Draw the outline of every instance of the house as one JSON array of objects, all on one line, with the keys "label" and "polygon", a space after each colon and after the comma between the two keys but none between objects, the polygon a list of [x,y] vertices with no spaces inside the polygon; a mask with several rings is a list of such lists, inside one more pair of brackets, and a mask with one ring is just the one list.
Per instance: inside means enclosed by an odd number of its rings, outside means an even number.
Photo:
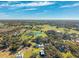
[{"label": "house", "polygon": [[55,32],[54,30],[49,30],[45,33],[49,34],[53,34],[54,36]]},{"label": "house", "polygon": [[19,34],[19,32],[14,32],[14,34],[15,36]]},{"label": "house", "polygon": [[49,43],[49,39],[48,38],[44,38],[42,39],[45,43]]},{"label": "house", "polygon": [[65,47],[64,45],[60,46],[59,45],[59,50],[62,51],[64,51]]},{"label": "house", "polygon": [[23,54],[20,52],[19,51],[16,55],[16,58],[23,58]]},{"label": "house", "polygon": [[61,31],[56,31],[59,33],[61,33]]},{"label": "house", "polygon": [[44,50],[40,50],[40,56],[43,56],[41,57],[45,56],[45,51]]},{"label": "house", "polygon": [[59,31],[57,31],[55,35],[59,38],[62,39],[63,37],[63,33]]},{"label": "house", "polygon": [[48,46],[49,44],[50,43],[45,43],[45,46]]},{"label": "house", "polygon": [[67,40],[71,40],[71,34],[63,34],[63,39]]},{"label": "house", "polygon": [[43,39],[47,41],[48,41],[48,38]]},{"label": "house", "polygon": [[78,38],[73,41],[78,42],[79,42],[79,38]]},{"label": "house", "polygon": [[69,46],[67,45],[62,45],[57,48],[62,52],[66,52],[70,50]]},{"label": "house", "polygon": [[41,43],[41,39],[38,38],[35,40],[32,41],[36,43],[36,44],[40,44]]},{"label": "house", "polygon": [[38,44],[34,47],[44,49],[44,45],[42,44]]}]

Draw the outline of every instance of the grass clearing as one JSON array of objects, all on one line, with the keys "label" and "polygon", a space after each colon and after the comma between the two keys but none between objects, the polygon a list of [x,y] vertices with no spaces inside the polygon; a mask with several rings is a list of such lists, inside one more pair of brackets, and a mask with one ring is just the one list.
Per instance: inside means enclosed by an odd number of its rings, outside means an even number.
[{"label": "grass clearing", "polygon": [[65,58],[75,58],[75,55],[74,57],[70,51],[69,51],[65,53],[62,53],[64,59]]}]

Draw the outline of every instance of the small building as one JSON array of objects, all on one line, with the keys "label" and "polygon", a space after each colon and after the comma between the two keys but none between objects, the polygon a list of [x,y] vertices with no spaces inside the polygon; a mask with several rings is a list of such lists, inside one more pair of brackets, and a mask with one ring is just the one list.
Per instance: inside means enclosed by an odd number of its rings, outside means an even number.
[{"label": "small building", "polygon": [[44,50],[40,50],[40,56],[43,56],[41,57],[45,56],[45,51]]},{"label": "small building", "polygon": [[54,30],[49,30],[45,33],[49,34],[53,34],[54,36],[55,32]]},{"label": "small building", "polygon": [[63,44],[62,46],[59,46],[59,50],[62,51],[64,51],[65,48]]},{"label": "small building", "polygon": [[16,55],[16,58],[23,58],[23,54],[20,52],[19,51]]},{"label": "small building", "polygon": [[73,41],[78,42],[79,42],[79,38],[78,38]]},{"label": "small building", "polygon": [[61,33],[61,31],[56,31],[59,33]]},{"label": "small building", "polygon": [[67,45],[62,45],[57,48],[62,52],[66,52],[70,50],[69,46]]},{"label": "small building", "polygon": [[49,44],[50,43],[45,43],[45,46],[48,46]]},{"label": "small building", "polygon": [[35,42],[37,44],[41,44],[41,39],[38,38],[32,41]]},{"label": "small building", "polygon": [[47,38],[45,38],[41,39],[45,42],[43,43],[49,43],[49,39]]},{"label": "small building", "polygon": [[19,32],[14,32],[14,34],[15,36],[19,34]]},{"label": "small building", "polygon": [[42,44],[37,45],[40,46],[38,47],[44,49],[44,45]]},{"label": "small building", "polygon": [[67,40],[71,40],[71,34],[64,34],[63,37],[63,39]]},{"label": "small building", "polygon": [[34,47],[44,49],[44,45],[42,44],[38,44]]}]

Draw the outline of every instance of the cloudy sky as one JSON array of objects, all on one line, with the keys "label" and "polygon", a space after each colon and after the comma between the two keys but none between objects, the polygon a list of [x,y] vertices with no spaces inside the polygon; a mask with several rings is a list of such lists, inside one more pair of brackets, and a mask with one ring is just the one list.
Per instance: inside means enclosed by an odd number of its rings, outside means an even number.
[{"label": "cloudy sky", "polygon": [[19,20],[23,19],[27,19],[25,20],[32,19],[36,20],[39,19],[40,21],[40,19],[44,20],[51,19],[49,20],[56,19],[79,19],[79,1],[71,1],[73,2],[69,1],[0,1],[0,19],[21,19]]}]

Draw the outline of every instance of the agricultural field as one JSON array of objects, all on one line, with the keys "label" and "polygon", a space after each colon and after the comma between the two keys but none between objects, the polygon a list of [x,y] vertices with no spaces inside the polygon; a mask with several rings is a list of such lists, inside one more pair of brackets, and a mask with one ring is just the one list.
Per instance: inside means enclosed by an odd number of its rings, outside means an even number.
[{"label": "agricultural field", "polygon": [[61,21],[60,22],[58,21],[41,21],[37,20],[39,21],[32,21],[34,22],[28,21],[0,21],[0,58],[78,58],[79,56],[79,29],[76,25],[79,21],[75,21],[75,23],[73,20],[73,24],[71,21],[70,23],[70,20],[69,23],[65,24],[62,24],[63,22],[65,22],[64,23],[68,22],[68,21],[63,21],[60,23]]}]

